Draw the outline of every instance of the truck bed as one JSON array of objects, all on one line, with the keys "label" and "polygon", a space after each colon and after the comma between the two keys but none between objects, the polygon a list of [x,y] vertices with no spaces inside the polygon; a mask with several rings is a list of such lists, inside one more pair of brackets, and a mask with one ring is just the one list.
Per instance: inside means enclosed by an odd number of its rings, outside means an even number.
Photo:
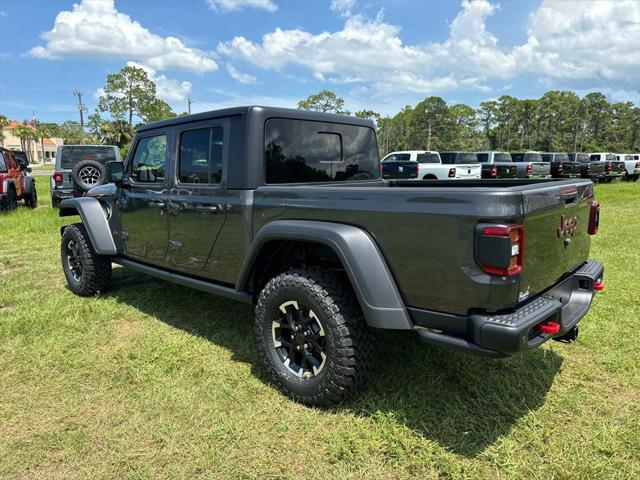
[{"label": "truck bed", "polygon": [[[554,180],[550,179],[525,180],[497,179],[499,180],[439,181],[432,180],[351,182],[311,185],[274,185],[261,187],[254,191],[256,206],[253,213],[253,231],[257,232],[270,221],[280,219],[313,220],[346,223],[362,228],[373,237],[387,260],[408,306],[463,315],[475,309],[497,311],[512,308],[558,281],[563,275],[579,267],[587,258],[591,239],[586,231],[593,190],[591,181],[579,179]],[[474,254],[478,223],[525,225],[525,264],[521,274],[510,278],[485,275],[478,265]],[[575,218],[580,229],[571,240],[571,247],[566,247],[556,233],[562,217]]]}]

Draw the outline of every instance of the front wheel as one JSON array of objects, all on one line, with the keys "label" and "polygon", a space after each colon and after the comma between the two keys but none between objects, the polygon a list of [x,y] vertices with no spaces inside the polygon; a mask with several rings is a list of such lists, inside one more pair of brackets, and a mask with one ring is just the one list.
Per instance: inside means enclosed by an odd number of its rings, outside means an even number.
[{"label": "front wheel", "polygon": [[350,285],[336,274],[317,268],[305,268],[287,271],[270,280],[260,294],[256,308],[255,329],[259,349],[276,385],[287,395],[297,401],[311,406],[328,407],[339,403],[362,387],[372,367],[373,336],[366,323]]},{"label": "front wheel", "polygon": [[63,268],[69,289],[74,293],[81,296],[90,296],[105,290],[110,283],[112,270],[110,257],[97,254],[93,248],[84,224],[74,224],[65,228],[62,238],[61,247],[61,257]]}]

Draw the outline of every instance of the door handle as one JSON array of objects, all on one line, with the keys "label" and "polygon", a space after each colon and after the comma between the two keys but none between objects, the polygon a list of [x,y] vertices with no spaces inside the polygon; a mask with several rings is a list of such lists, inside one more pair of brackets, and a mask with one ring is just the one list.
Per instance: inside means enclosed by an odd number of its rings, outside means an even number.
[{"label": "door handle", "polygon": [[213,214],[218,212],[218,207],[216,206],[209,206],[199,205],[195,207],[195,211],[200,213],[207,214]]}]

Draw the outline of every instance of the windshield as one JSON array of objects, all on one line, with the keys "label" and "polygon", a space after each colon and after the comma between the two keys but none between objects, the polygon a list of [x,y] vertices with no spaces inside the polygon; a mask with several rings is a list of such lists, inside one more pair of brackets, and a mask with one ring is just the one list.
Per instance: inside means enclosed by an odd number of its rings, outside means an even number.
[{"label": "windshield", "polygon": [[66,169],[71,169],[76,164],[81,161],[88,160],[93,160],[102,163],[116,160],[115,150],[113,147],[99,146],[68,146],[61,149],[60,167]]},{"label": "windshield", "polygon": [[436,153],[423,153],[421,154],[417,154],[417,159],[418,163],[435,163],[439,164],[440,162],[439,155]]}]

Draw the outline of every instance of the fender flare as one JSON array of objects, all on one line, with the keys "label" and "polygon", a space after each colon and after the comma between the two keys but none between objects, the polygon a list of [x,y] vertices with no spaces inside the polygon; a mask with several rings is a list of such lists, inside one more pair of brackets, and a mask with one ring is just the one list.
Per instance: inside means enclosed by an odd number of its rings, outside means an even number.
[{"label": "fender flare", "polygon": [[5,178],[3,181],[2,190],[3,194],[7,194],[9,191],[10,185],[12,185],[15,183],[11,180],[13,179]]},{"label": "fender flare", "polygon": [[84,224],[95,252],[102,255],[116,255],[117,251],[105,212],[97,199],[89,197],[79,197],[77,198],[70,198],[62,200],[60,204],[59,216],[63,217],[76,215],[80,215],[83,224]]},{"label": "fender flare", "polygon": [[350,225],[319,221],[293,220],[275,220],[264,226],[254,238],[249,248],[249,252],[243,263],[236,290],[245,292],[255,263],[262,248],[267,242],[275,240],[291,240],[321,243],[331,248],[336,254],[344,267],[353,287],[367,322],[370,327],[393,329],[411,329],[413,324],[392,274],[381,252],[372,237],[360,228]]}]

